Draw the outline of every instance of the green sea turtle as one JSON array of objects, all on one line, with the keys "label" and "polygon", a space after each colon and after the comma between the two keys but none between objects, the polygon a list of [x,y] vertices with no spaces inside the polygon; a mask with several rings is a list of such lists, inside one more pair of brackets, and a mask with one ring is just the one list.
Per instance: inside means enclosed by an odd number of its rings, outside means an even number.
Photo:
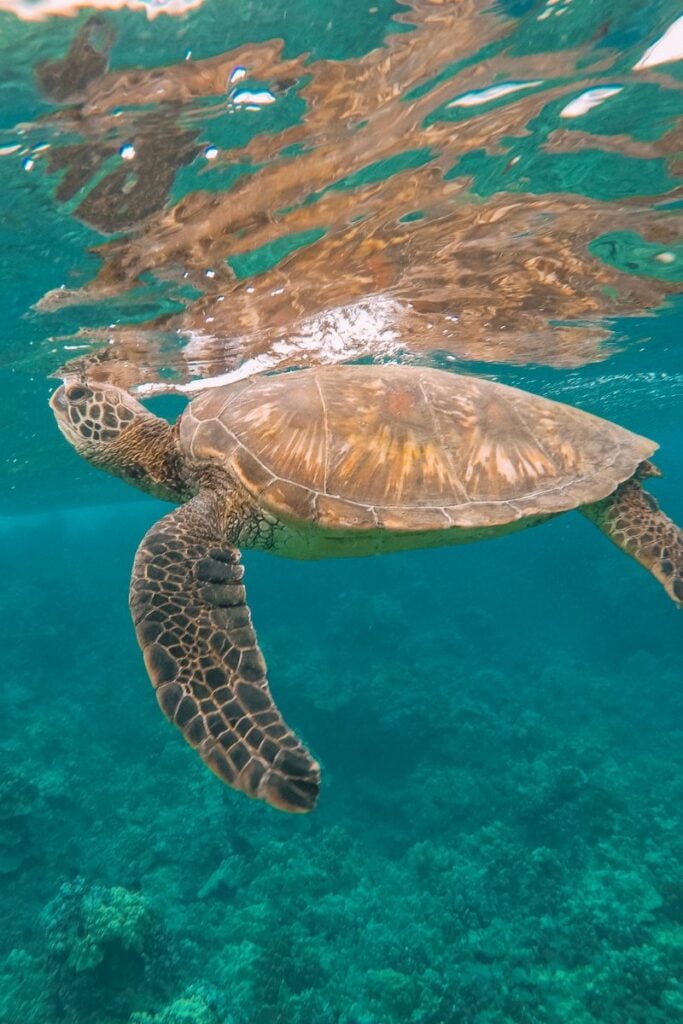
[{"label": "green sea turtle", "polygon": [[438,370],[392,366],[333,366],[254,378],[205,391],[188,405],[174,426],[153,415],[122,389],[83,380],[67,380],[50,399],[61,432],[86,459],[152,494],[182,504],[154,525],[141,542],[134,563],[129,601],[137,635],[160,706],[212,770],[229,785],[283,810],[305,812],[313,808],[319,791],[319,765],[285,724],[271,697],[242,582],[241,547],[261,548],[296,559],[368,554],[481,540],[535,525],[564,511],[579,509],[618,546],[648,569],[677,604],[683,603],[683,534],[641,487],[641,479],[658,473],[648,461],[657,444],[585,412],[490,381]]}]

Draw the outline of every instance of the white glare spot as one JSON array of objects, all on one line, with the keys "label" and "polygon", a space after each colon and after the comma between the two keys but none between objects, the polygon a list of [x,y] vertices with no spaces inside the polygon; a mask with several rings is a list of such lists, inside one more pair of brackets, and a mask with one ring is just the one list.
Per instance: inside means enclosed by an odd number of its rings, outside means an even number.
[{"label": "white glare spot", "polygon": [[275,96],[267,90],[255,92],[247,90],[237,90],[231,97],[232,102],[236,105],[241,106],[248,106],[252,109],[257,109],[261,106],[270,104],[275,102]]},{"label": "white glare spot", "polygon": [[22,164],[23,168],[27,171],[31,171],[35,165],[34,160],[28,157],[23,160]]},{"label": "white glare spot", "polygon": [[40,21],[57,15],[72,16],[80,9],[86,7],[91,11],[93,8],[143,10],[148,20],[152,20],[161,14],[172,16],[182,15],[189,10],[201,6],[202,0],[94,0],[0,0],[0,11],[9,10],[20,19],[31,22]]},{"label": "white glare spot", "polygon": [[135,148],[132,144],[128,143],[121,147],[119,152],[122,159],[126,160],[130,160],[134,159],[135,155]]},{"label": "white glare spot", "polygon": [[619,93],[622,91],[622,87],[600,87],[587,90],[569,102],[560,112],[560,117],[567,118],[574,118],[583,115],[593,108],[598,106],[610,97]]},{"label": "white glare spot", "polygon": [[218,154],[218,149],[214,146],[208,146],[204,152],[204,155],[207,160],[215,160]]},{"label": "white glare spot", "polygon": [[675,254],[671,252],[662,252],[657,254],[655,258],[661,263],[670,264],[674,262],[676,258]]},{"label": "white glare spot", "polygon": [[683,58],[683,15],[671,24],[662,37],[651,46],[634,66],[636,70],[654,66],[677,60]]},{"label": "white glare spot", "polygon": [[483,90],[471,91],[453,100],[446,105],[449,107],[468,107],[482,104],[517,91],[540,86],[544,82],[538,81],[501,83]]},{"label": "white glare spot", "polygon": [[572,0],[564,0],[565,5],[558,9],[555,9],[557,5],[563,2],[563,0],[547,0],[545,9],[538,15],[536,20],[539,21],[545,20],[554,14],[558,17],[566,13]]},{"label": "white glare spot", "polygon": [[[189,393],[225,384],[276,368],[282,363],[309,361],[318,365],[338,362],[367,352],[367,338],[372,336],[376,354],[393,357],[400,348],[399,335],[395,326],[402,309],[397,303],[376,297],[371,300],[363,301],[334,309],[326,309],[324,313],[302,320],[294,334],[274,342],[269,351],[247,360],[238,368],[215,377],[193,380],[186,384],[177,386],[173,389]],[[188,343],[185,347],[186,354],[194,345],[201,358],[206,340],[213,340],[211,335],[188,331]],[[136,387],[138,393],[151,393],[165,389],[163,384],[149,383]]]},{"label": "white glare spot", "polygon": [[231,73],[229,77],[229,84],[233,84],[245,78],[247,74],[246,68],[242,66],[236,66]]},{"label": "white glare spot", "polygon": [[205,276],[208,278],[215,278],[216,275],[214,270],[212,269],[207,269],[205,272]]},{"label": "white glare spot", "polygon": [[249,294],[251,294],[255,291],[254,286],[247,286],[246,288],[246,292]]}]

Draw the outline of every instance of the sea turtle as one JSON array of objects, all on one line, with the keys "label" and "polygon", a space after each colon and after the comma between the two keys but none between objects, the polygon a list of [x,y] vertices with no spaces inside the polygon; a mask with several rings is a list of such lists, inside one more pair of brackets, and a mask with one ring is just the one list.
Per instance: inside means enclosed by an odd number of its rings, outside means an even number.
[{"label": "sea turtle", "polygon": [[594,415],[498,383],[439,370],[388,365],[326,366],[249,379],[204,391],[189,404],[173,426],[154,415],[121,388],[68,378],[50,400],[61,432],[84,458],[150,493],[180,504],[150,529],[136,552],[129,602],[138,638],[161,709],[223,781],[282,810],[304,812],[313,808],[319,791],[320,767],[283,721],[272,699],[245,596],[240,548],[260,548],[295,558],[360,555],[480,540],[532,526],[568,510],[579,509],[622,549],[653,573],[676,604],[683,604],[683,532],[659,510],[655,500],[641,488],[641,478],[659,474],[648,460],[658,445]]}]

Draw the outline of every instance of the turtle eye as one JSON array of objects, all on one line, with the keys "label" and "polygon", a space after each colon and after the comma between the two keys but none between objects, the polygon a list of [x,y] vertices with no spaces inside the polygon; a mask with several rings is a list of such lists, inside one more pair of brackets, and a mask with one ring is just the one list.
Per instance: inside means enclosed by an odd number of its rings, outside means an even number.
[{"label": "turtle eye", "polygon": [[69,387],[66,393],[69,401],[76,402],[80,401],[85,398],[88,398],[92,396],[92,392],[88,389],[78,385]]}]

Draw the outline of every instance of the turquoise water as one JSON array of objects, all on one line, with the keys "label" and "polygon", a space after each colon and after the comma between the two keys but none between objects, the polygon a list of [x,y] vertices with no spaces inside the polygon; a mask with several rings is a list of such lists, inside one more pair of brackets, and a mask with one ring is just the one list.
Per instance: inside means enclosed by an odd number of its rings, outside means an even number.
[{"label": "turquoise water", "polygon": [[672,1024],[683,1019],[683,835],[681,615],[654,580],[577,514],[486,545],[307,564],[247,551],[244,558],[251,607],[277,704],[323,765],[322,793],[313,815],[285,816],[220,785],[159,713],[130,624],[127,597],[132,558],[144,532],[169,508],[88,467],[62,441],[46,402],[58,376],[75,372],[126,386],[171,418],[204,383],[344,359],[420,363],[491,377],[589,410],[657,440],[663,478],[647,484],[669,516],[683,523],[680,186],[680,62],[647,56],[681,13],[669,2],[475,3],[208,2],[184,13],[147,18],[144,9],[75,10],[38,19],[42,4],[0,3],[0,255],[4,312],[0,358],[3,435],[0,535],[4,714],[0,720],[0,1019],[5,1024]]}]

